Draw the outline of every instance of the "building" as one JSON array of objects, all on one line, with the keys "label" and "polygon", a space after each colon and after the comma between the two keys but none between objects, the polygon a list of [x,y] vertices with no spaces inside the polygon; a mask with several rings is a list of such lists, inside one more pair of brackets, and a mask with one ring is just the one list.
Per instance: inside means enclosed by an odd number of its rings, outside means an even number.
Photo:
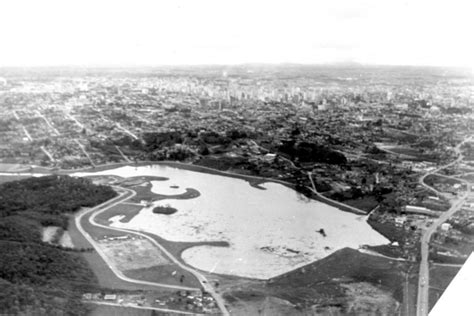
[{"label": "building", "polygon": [[104,295],[104,300],[109,301],[115,301],[117,299],[117,295],[115,294],[108,294]]},{"label": "building", "polygon": [[444,231],[449,231],[451,227],[451,224],[447,223],[443,223],[441,226],[441,230]]},{"label": "building", "polygon": [[395,220],[395,222],[397,226],[401,226],[405,223],[406,219],[406,217],[396,217]]},{"label": "building", "polygon": [[274,162],[275,158],[276,158],[276,154],[270,153],[264,155],[264,160],[271,163]]}]

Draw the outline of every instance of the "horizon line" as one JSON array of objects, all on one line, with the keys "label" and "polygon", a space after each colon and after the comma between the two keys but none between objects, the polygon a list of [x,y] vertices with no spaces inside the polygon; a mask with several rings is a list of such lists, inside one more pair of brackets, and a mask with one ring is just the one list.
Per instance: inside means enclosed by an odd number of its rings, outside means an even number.
[{"label": "horizon line", "polygon": [[431,68],[441,68],[473,70],[471,66],[465,65],[436,65],[426,64],[422,65],[410,64],[389,64],[350,62],[333,62],[321,63],[287,62],[255,62],[233,63],[186,63],[164,64],[134,64],[130,63],[118,64],[69,64],[47,65],[0,65],[0,69],[17,69],[21,68],[25,69],[62,68],[74,68],[97,69],[115,69],[152,68],[187,67],[237,67],[274,66],[304,66],[311,67],[318,66],[341,67],[386,67]]}]

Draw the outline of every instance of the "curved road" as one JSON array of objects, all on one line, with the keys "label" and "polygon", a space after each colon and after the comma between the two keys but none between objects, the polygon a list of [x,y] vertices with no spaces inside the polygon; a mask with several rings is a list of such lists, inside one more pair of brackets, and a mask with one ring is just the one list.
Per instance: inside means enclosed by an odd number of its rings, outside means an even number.
[{"label": "curved road", "polygon": [[[416,316],[424,316],[428,315],[429,304],[429,265],[428,261],[429,253],[429,243],[432,236],[439,226],[460,209],[466,200],[468,195],[470,192],[470,185],[468,185],[466,194],[454,201],[449,210],[443,213],[423,234],[421,238],[421,257],[419,273],[417,304],[417,309]],[[439,195],[443,194],[424,183],[424,180],[428,175],[437,173],[441,170],[460,162],[464,158],[460,151],[460,147],[466,142],[471,141],[472,136],[467,138],[456,146],[454,150],[458,156],[457,159],[432,171],[426,173],[419,178],[419,183]]]},{"label": "curved road", "polygon": [[331,199],[323,195],[317,191],[312,177],[312,173],[311,172],[307,172],[307,174],[311,183],[311,187],[309,187],[310,190],[320,198],[324,201],[326,201],[330,203],[335,203],[335,204],[348,209],[359,215],[368,215],[367,212],[352,206],[340,202],[336,200]]},{"label": "curved road", "polygon": [[160,249],[164,253],[178,266],[194,275],[199,281],[204,289],[213,296],[217,304],[223,315],[230,315],[226,307],[223,299],[214,289],[203,275],[197,271],[183,264],[178,260],[161,245],[155,240],[148,236],[137,231],[112,227],[100,224],[94,221],[94,218],[99,214],[114,206],[127,200],[136,195],[135,191],[119,187],[114,187],[117,191],[121,191],[120,195],[109,201],[90,209],[80,213],[75,219],[75,222],[78,229],[95,249],[118,278],[133,283],[169,288],[180,290],[198,290],[200,289],[166,284],[161,283],[138,280],[127,277],[120,271],[116,268],[106,255],[102,251],[93,238],[84,229],[81,224],[81,220],[85,215],[92,214],[89,218],[89,224],[99,227],[138,235],[147,239]]}]

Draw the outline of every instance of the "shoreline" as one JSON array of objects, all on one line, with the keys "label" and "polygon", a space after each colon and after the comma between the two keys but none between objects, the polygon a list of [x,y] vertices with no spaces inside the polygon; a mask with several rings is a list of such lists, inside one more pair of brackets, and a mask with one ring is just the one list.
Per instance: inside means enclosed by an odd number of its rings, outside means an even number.
[{"label": "shoreline", "polygon": [[[128,163],[126,162],[102,165],[101,166],[78,169],[67,170],[42,168],[30,168],[28,173],[41,173],[55,175],[68,175],[81,172],[88,172],[94,175],[95,173],[127,166],[132,167],[143,167],[149,166],[151,167],[155,165],[187,170],[240,179],[245,181],[254,187],[261,183],[270,182],[279,183],[294,190],[294,185],[285,181],[255,176],[237,174],[229,172],[212,169],[207,167],[199,166],[177,162],[165,161],[153,162],[147,161],[138,163]],[[174,245],[162,237],[151,232],[146,234],[153,239],[162,243],[166,240],[166,249],[172,248],[177,260],[184,264],[188,265],[182,257],[182,253],[188,249],[205,245],[227,247],[223,242],[219,242],[187,243],[178,242]],[[334,202],[329,199],[326,200],[319,197],[319,195],[313,192],[309,198],[331,206],[343,211],[361,216],[365,215],[350,210],[350,208],[345,209],[344,206],[339,204],[341,202]],[[261,279],[242,276],[238,276],[216,273],[210,273],[224,278],[229,277],[236,277],[240,279],[261,280]],[[14,176],[19,174],[19,172],[5,172]],[[210,272],[196,268],[198,270],[204,273]]]},{"label": "shoreline", "polygon": [[[210,174],[234,178],[240,179],[248,182],[253,187],[262,190],[265,189],[258,185],[267,182],[274,182],[295,190],[295,185],[289,182],[277,179],[249,175],[245,175],[227,171],[223,171],[203,166],[196,165],[189,163],[185,163],[174,161],[141,161],[136,163],[122,162],[99,165],[92,167],[73,169],[63,169],[39,167],[27,168],[22,170],[12,171],[7,171],[2,173],[10,173],[13,175],[24,173],[44,173],[66,175],[81,172],[88,172],[92,173],[104,171],[127,166],[134,167],[139,167],[157,165],[172,167],[185,170]],[[367,215],[367,214],[354,211],[352,207],[341,202],[330,199],[319,195],[312,192],[311,199],[330,205],[342,211],[362,216]]]}]

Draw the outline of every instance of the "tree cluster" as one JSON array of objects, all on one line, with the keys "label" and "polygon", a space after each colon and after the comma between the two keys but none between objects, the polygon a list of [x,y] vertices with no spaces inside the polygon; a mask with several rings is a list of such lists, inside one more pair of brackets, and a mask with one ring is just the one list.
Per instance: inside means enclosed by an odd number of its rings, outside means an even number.
[{"label": "tree cluster", "polygon": [[108,200],[117,194],[109,187],[94,185],[87,179],[53,175],[4,183],[0,185],[0,254],[0,315],[85,315],[89,312],[81,302],[81,289],[97,286],[95,277],[79,253],[64,250],[41,241],[42,226],[54,225],[67,229],[68,218],[66,214],[74,212],[84,206],[92,207]]},{"label": "tree cluster", "polygon": [[90,180],[83,178],[74,178],[62,175],[47,176],[4,183],[0,187],[0,218],[17,215],[37,221],[43,226],[54,225],[67,229],[67,219],[66,214],[73,213],[82,207],[88,207],[95,206],[112,198],[117,195],[110,187],[93,185]]},{"label": "tree cluster", "polygon": [[342,153],[329,149],[331,148],[314,143],[302,142],[286,141],[277,149],[282,153],[290,156],[290,159],[293,160],[297,158],[300,162],[313,162],[333,164],[339,165],[343,165],[347,163],[346,157]]}]

